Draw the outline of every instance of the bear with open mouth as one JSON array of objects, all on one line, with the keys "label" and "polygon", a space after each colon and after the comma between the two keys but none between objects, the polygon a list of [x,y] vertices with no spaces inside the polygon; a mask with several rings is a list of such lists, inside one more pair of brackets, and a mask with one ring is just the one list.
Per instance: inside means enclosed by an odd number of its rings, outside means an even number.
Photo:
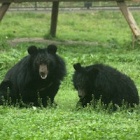
[{"label": "bear with open mouth", "polygon": [[[38,48],[35,46],[30,46],[28,49],[28,55],[23,58],[16,64],[6,73],[5,77],[0,86],[0,104],[3,104],[5,100],[7,100],[10,98],[12,104],[15,104],[22,101],[25,104],[31,104],[35,106],[40,106],[40,103],[39,98],[41,101],[41,106],[42,104],[44,108],[48,105],[48,101],[52,104],[57,93],[59,89],[61,82],[66,74],[66,69],[64,60],[55,52],[57,52],[57,48],[55,45],[51,44],[46,48]],[[7,89],[9,86],[9,92],[7,97]]]}]

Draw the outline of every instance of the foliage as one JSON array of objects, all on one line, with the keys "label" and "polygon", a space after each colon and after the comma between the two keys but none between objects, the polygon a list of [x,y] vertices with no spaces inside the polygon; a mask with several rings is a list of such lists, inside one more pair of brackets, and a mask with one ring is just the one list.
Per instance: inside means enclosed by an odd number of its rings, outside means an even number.
[{"label": "foliage", "polygon": [[[130,39],[131,34],[121,16],[118,21],[118,13],[112,13],[114,14],[99,12],[86,14],[85,13],[72,15],[68,14],[60,14],[58,33],[56,40],[58,41],[71,40],[78,40],[89,43],[94,41],[99,42],[92,45],[62,44],[58,45],[58,52],[64,59],[67,65],[67,75],[64,80],[56,97],[55,100],[58,105],[56,108],[20,108],[16,107],[0,106],[0,140],[21,140],[19,139],[27,140],[80,140],[114,140],[118,139],[125,140],[140,140],[140,109],[138,105],[133,111],[125,109],[120,110],[114,113],[110,113],[99,106],[95,109],[89,106],[86,108],[77,110],[75,107],[78,100],[77,92],[74,89],[72,84],[73,64],[79,62],[83,65],[87,65],[95,63],[104,63],[112,66],[131,77],[134,81],[140,93],[140,60],[139,45],[132,49],[131,38]],[[27,47],[31,45],[36,45],[39,47],[45,46],[49,43],[42,43],[30,42],[19,43],[13,46],[9,44],[5,38],[7,35],[10,39],[18,37],[42,37],[46,31],[46,25],[42,25],[42,22],[46,21],[47,15],[42,13],[36,15],[32,13],[31,15],[26,13],[14,14],[9,13],[2,22],[0,28],[1,35],[0,46],[0,80],[1,82],[7,70],[11,68],[14,64],[27,54]],[[108,24],[113,25],[107,30]],[[10,31],[16,30],[15,34]],[[136,11],[136,17],[139,15]],[[69,16],[73,16],[73,18],[69,18]]]}]

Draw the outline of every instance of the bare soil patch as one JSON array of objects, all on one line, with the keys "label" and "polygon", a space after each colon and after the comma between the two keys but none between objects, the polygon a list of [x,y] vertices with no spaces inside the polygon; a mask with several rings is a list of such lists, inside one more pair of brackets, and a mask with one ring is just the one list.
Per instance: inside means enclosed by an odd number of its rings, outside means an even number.
[{"label": "bare soil patch", "polygon": [[24,42],[33,43],[31,42],[36,43],[45,43],[49,44],[64,45],[77,45],[92,46],[98,45],[100,44],[96,42],[82,41],[77,41],[67,40],[63,41],[51,40],[40,38],[14,38],[16,39],[8,40],[8,42],[11,46],[15,46],[19,44],[20,43],[26,43]]}]

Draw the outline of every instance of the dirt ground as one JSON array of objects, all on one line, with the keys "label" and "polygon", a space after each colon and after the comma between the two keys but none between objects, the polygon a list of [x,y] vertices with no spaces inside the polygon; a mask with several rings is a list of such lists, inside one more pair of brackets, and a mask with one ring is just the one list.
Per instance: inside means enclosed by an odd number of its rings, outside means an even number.
[{"label": "dirt ground", "polygon": [[49,44],[64,45],[77,45],[92,46],[99,45],[99,43],[95,42],[81,41],[74,41],[70,40],[62,41],[51,40],[40,38],[14,38],[16,39],[8,40],[8,42],[10,45],[11,46],[15,46],[21,43],[26,43],[24,42],[33,43],[44,43],[45,45],[45,43]]}]

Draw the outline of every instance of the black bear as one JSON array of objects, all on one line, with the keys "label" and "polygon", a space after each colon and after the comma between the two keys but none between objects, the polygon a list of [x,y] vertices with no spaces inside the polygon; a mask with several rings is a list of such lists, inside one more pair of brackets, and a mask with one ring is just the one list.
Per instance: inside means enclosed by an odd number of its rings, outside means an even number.
[{"label": "black bear", "polygon": [[21,99],[24,104],[32,104],[35,106],[40,106],[39,99],[40,99],[43,106],[46,107],[48,104],[48,100],[51,104],[52,103],[54,102],[54,98],[56,95],[59,89],[61,82],[66,74],[66,69],[64,60],[57,54],[56,55],[57,49],[56,45],[51,44],[46,48],[38,48],[35,46],[29,46],[28,51],[29,55],[26,56],[10,69],[7,73],[5,77],[0,86],[0,95],[1,101],[0,99],[0,104],[4,104],[3,103],[2,97],[5,100],[7,100],[7,87],[9,87],[9,95],[8,95],[11,99],[12,104],[16,104],[16,103],[21,101]]},{"label": "black bear", "polygon": [[135,103],[137,106],[139,103],[139,98],[137,89],[134,83],[127,75],[123,74],[117,70],[109,66],[102,64],[96,64],[84,67],[82,67],[80,63],[78,63],[73,65],[75,71],[73,75],[73,83],[75,88],[78,92],[79,97],[80,99],[78,103],[80,103],[83,107],[85,106],[92,101],[94,102],[101,100],[102,103],[107,106],[111,103],[113,104],[113,110],[117,110],[116,105],[121,106],[123,102],[126,102],[129,106],[134,107]]}]

